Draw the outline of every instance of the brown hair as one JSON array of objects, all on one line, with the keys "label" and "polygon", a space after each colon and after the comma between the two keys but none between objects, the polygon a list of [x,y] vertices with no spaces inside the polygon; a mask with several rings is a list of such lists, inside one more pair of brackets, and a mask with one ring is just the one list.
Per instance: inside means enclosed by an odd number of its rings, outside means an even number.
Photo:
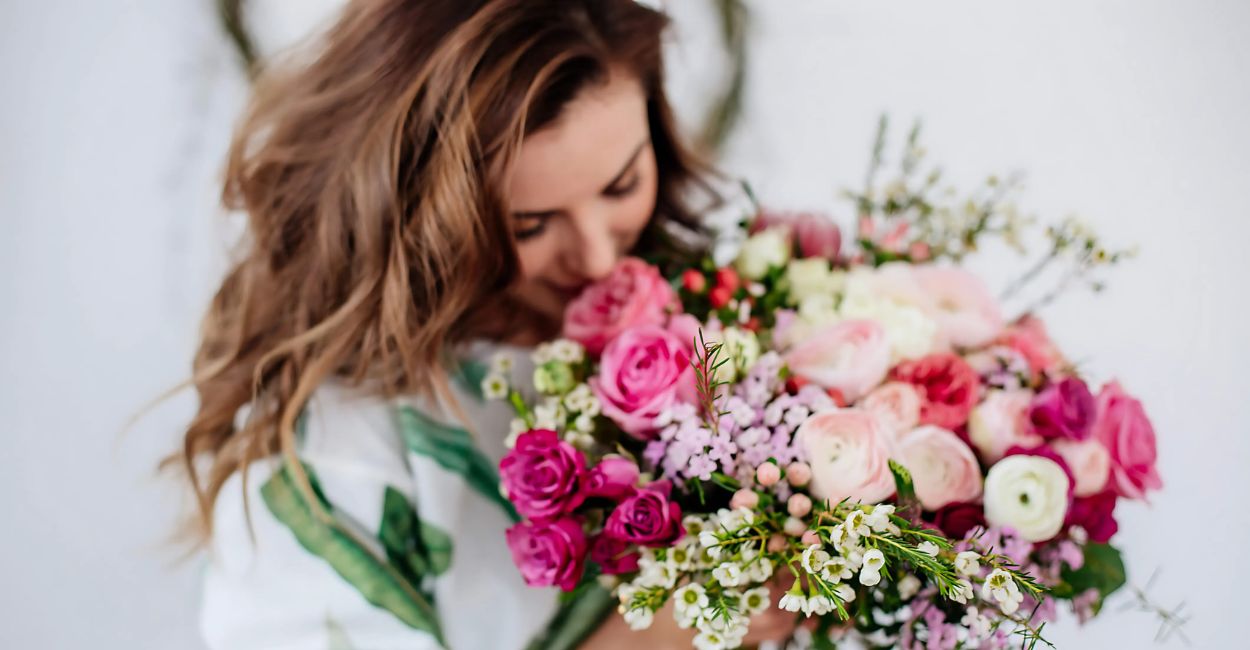
[{"label": "brown hair", "polygon": [[[481,324],[491,320],[474,306],[489,303],[513,281],[519,266],[500,188],[524,136],[552,123],[582,88],[605,81],[611,67],[634,73],[645,89],[660,180],[656,212],[639,246],[651,250],[672,243],[671,229],[699,232],[686,201],[692,183],[716,195],[702,179],[712,171],[681,146],[664,92],[661,41],[667,18],[631,0],[354,0],[315,45],[313,59],[273,66],[260,73],[248,112],[240,124],[229,155],[223,197],[226,207],[245,211],[249,223],[241,255],[214,296],[205,319],[191,382],[199,397],[198,411],[186,431],[181,452],[165,461],[186,471],[199,503],[193,538],[202,542],[212,531],[212,508],[225,481],[253,461],[279,452],[294,458],[294,422],[313,390],[330,375],[372,383],[386,396],[415,391],[447,397],[446,350],[469,337],[490,334]],[[236,425],[236,413],[250,404],[248,421]]]}]

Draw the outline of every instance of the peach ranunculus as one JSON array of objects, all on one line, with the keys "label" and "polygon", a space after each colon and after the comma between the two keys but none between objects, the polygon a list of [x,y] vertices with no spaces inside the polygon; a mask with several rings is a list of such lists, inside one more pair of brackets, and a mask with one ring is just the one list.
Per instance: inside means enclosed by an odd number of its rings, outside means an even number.
[{"label": "peach ranunculus", "polygon": [[994,463],[1003,457],[1010,448],[1018,446],[1027,448],[1036,447],[1045,441],[1031,431],[1027,415],[1034,394],[1026,390],[1013,390],[1009,391],[991,390],[983,401],[973,409],[968,424],[969,440],[986,463]]},{"label": "peach ranunculus", "polygon": [[614,337],[626,329],[642,325],[659,325],[664,323],[670,310],[676,309],[678,305],[676,293],[656,268],[637,258],[626,258],[620,262],[606,278],[588,287],[568,305],[565,314],[563,335],[582,344],[592,354],[598,355]]},{"label": "peach ranunculus", "polygon": [[1097,440],[1076,441],[1060,439],[1052,442],[1052,447],[1068,466],[1074,477],[1074,496],[1079,497],[1087,497],[1101,492],[1107,484],[1110,473],[1110,455],[1106,448]]},{"label": "peach ranunculus", "polygon": [[960,268],[926,265],[914,267],[915,278],[926,294],[925,310],[938,324],[939,345],[947,345],[962,348],[974,348],[987,344],[1000,334],[1005,324],[998,303],[978,276]]},{"label": "peach ranunculus", "polygon": [[1017,351],[1026,359],[1033,373],[1038,374],[1056,371],[1068,363],[1049,336],[1043,321],[1033,315],[1026,315],[1009,325],[1001,334],[998,339],[1000,343]]},{"label": "peach ranunculus", "polygon": [[920,412],[924,399],[913,385],[902,382],[887,382],[873,390],[856,405],[878,416],[886,426],[896,437],[916,427],[919,423]]},{"label": "peach ranunculus", "polygon": [[865,503],[878,503],[894,493],[895,485],[888,463],[894,451],[892,437],[877,417],[863,410],[851,408],[847,409],[822,411],[808,418],[798,429],[795,435],[812,471],[809,490],[813,496],[835,502],[848,498]]},{"label": "peach ranunculus", "polygon": [[934,511],[952,503],[972,501],[982,494],[982,478],[977,459],[970,448],[953,432],[936,426],[928,425],[911,430],[899,439],[896,459],[910,471],[914,482],[916,494],[925,510]]},{"label": "peach ranunculus", "polygon": [[848,402],[854,402],[880,383],[889,371],[890,359],[890,347],[884,331],[877,322],[866,320],[849,320],[818,328],[785,355],[786,364],[794,375],[824,388],[838,390]]}]

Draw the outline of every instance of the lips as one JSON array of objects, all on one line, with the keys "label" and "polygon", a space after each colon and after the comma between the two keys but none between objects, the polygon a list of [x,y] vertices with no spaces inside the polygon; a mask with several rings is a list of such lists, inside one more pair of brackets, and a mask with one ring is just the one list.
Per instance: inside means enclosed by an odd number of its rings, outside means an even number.
[{"label": "lips", "polygon": [[577,297],[585,287],[585,284],[569,285],[561,285],[548,282],[547,285],[551,290],[567,300],[571,300]]}]

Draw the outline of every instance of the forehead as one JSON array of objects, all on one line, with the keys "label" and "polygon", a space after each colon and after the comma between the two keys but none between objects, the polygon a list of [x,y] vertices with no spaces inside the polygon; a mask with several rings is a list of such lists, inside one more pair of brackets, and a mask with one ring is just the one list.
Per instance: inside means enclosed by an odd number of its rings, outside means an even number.
[{"label": "forehead", "polygon": [[527,211],[559,209],[598,195],[616,175],[649,132],[645,94],[637,81],[627,75],[613,74],[606,83],[586,88],[566,106],[555,123],[526,137],[508,180],[508,199],[512,210]]}]

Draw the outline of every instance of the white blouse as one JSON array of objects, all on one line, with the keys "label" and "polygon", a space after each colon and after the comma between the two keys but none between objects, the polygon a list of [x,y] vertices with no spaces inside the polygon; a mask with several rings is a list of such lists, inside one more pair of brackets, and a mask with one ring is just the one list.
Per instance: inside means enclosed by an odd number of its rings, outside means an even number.
[{"label": "white blouse", "polygon": [[[481,401],[478,385],[487,346],[477,345],[453,390],[472,426],[462,428],[426,399],[385,400],[334,380],[317,389],[298,426],[299,454],[333,520],[319,520],[279,457],[252,464],[244,481],[238,473],[224,486],[216,505],[209,567],[205,578],[201,623],[203,636],[212,650],[508,649],[573,647],[610,609],[611,599],[593,583],[561,610],[555,590],[526,587],[513,563],[503,535],[516,516],[498,490],[497,470],[511,413],[506,403]],[[531,368],[522,348],[498,348],[513,356],[516,369]]]}]

